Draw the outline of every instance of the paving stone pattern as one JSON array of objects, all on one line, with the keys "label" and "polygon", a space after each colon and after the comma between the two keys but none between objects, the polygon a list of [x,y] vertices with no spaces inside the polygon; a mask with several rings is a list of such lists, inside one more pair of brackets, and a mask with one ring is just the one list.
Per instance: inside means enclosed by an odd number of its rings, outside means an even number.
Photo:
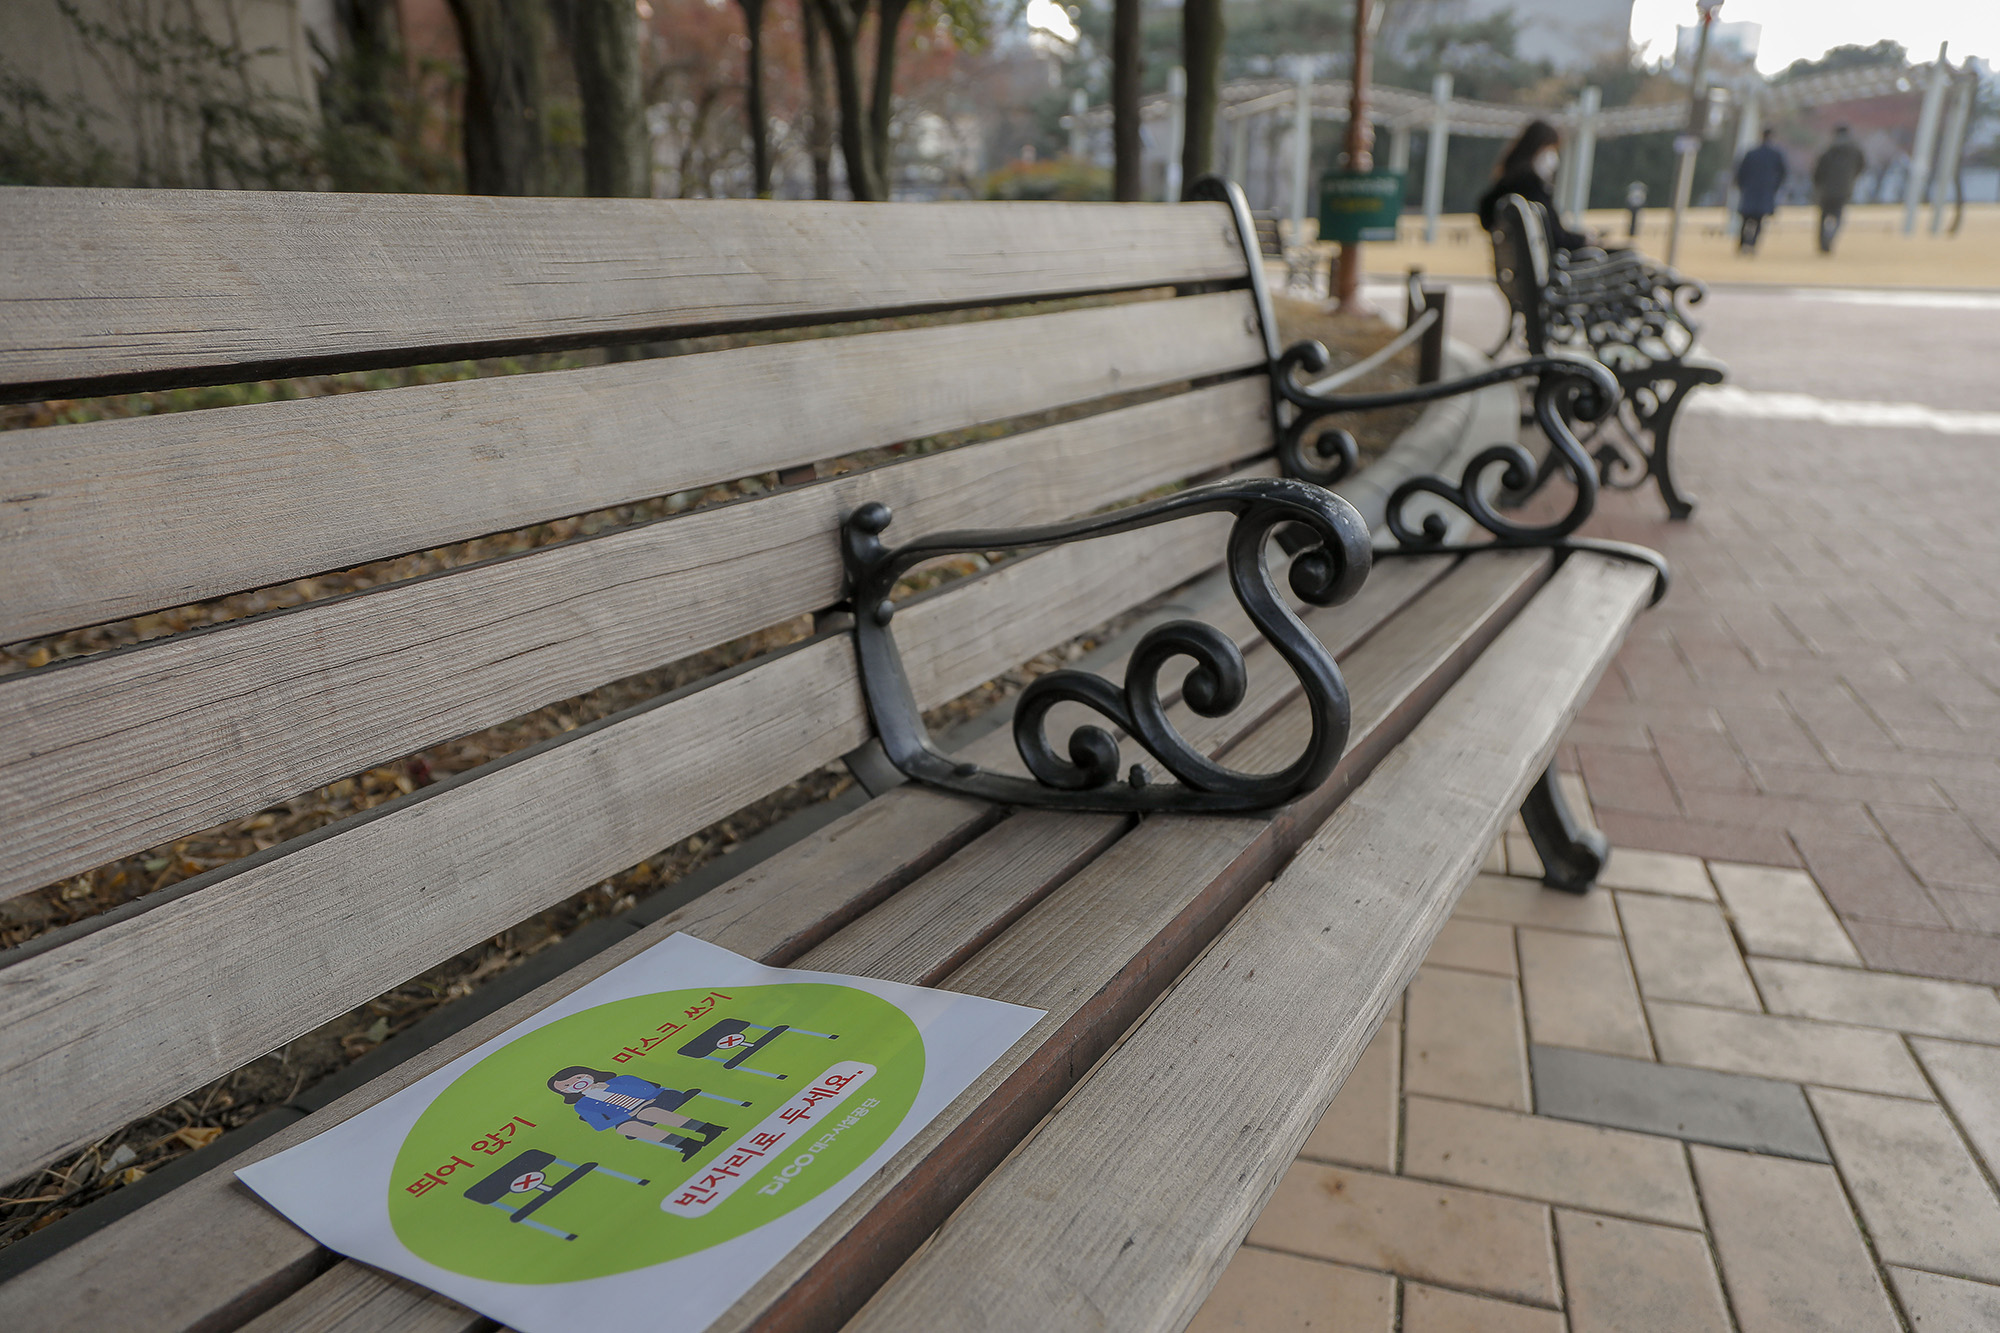
[{"label": "paving stone pattern", "polygon": [[[1669,523],[1653,491],[1605,495],[1587,533],[1639,542],[1665,552],[1676,573],[1670,597],[1636,624],[1625,648],[1567,736],[1561,764],[1581,776],[1613,846],[1810,872],[1846,927],[1851,946],[1870,967],[1989,984],[2000,983],[2000,531],[2000,485],[1991,438],[1704,416],[1683,427],[1676,472],[1700,502],[1691,522]],[[1724,902],[1745,917],[1731,891],[1773,899],[1765,928],[1784,931],[1783,887],[1721,879]],[[1782,956],[1838,963],[1829,941],[1799,939]],[[1935,384],[1897,397],[1945,401],[1945,385]]]},{"label": "paving stone pattern", "polygon": [[[1882,971],[1811,872],[1651,851],[1618,856],[1604,886],[1581,898],[1547,889],[1519,874],[1484,873],[1469,887],[1401,1004],[1395,1005],[1192,1325],[1196,1333],[1326,1330],[1402,1333],[1946,1333],[2000,1328],[2000,998],[1987,986]],[[1528,868],[1502,838],[1488,869]]]}]

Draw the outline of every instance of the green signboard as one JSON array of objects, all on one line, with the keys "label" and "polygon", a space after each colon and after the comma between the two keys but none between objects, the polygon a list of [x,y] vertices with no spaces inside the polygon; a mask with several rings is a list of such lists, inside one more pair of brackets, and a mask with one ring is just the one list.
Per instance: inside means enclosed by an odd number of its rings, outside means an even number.
[{"label": "green signboard", "polygon": [[1321,178],[1319,216],[1319,239],[1345,243],[1361,241],[1395,241],[1396,227],[1404,196],[1404,174],[1395,172],[1356,173],[1337,170],[1326,172]]}]

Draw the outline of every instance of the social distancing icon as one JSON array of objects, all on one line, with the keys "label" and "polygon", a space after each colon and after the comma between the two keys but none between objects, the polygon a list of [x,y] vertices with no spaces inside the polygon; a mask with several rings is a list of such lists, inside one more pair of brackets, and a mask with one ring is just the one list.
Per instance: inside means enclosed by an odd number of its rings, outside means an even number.
[{"label": "social distancing icon", "polygon": [[[578,1184],[598,1174],[642,1187],[651,1181],[608,1168],[597,1162],[579,1163],[564,1161],[547,1152],[531,1149],[523,1152],[464,1191],[464,1198],[499,1209],[509,1215],[509,1221],[566,1241],[575,1241],[579,1235],[532,1215]],[[551,1183],[550,1168],[564,1174]]]},{"label": "social distancing icon", "polygon": [[838,1034],[814,1032],[783,1024],[768,1026],[737,1019],[724,1019],[711,1026],[678,1050],[679,1055],[715,1061],[726,1068],[782,1081],[789,1076],[751,1067],[744,1061],[780,1036],[787,1033],[837,1041]]}]

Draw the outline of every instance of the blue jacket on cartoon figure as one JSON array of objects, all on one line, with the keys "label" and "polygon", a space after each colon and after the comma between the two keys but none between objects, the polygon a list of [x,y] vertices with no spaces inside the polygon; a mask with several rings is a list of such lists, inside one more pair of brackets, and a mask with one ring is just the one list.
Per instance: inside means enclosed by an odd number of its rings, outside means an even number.
[{"label": "blue jacket on cartoon figure", "polygon": [[[631,1109],[612,1104],[586,1094],[573,1105],[579,1117],[597,1131],[612,1129],[632,1118]],[[618,1075],[607,1082],[605,1091],[622,1096],[637,1098],[642,1104],[662,1095],[664,1090],[661,1086],[632,1075]]]}]

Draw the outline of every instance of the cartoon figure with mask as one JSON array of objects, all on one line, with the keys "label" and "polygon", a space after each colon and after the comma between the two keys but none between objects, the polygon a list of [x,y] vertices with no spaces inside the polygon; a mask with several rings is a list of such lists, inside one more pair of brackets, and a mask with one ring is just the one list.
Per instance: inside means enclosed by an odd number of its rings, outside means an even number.
[{"label": "cartoon figure with mask", "polygon": [[677,1092],[631,1074],[613,1074],[582,1066],[571,1066],[550,1077],[548,1087],[564,1099],[584,1122],[597,1131],[613,1130],[628,1140],[651,1143],[680,1153],[686,1162],[726,1131],[726,1127],[679,1114],[681,1106],[698,1096],[746,1107],[748,1103],[704,1093],[697,1089]]}]

